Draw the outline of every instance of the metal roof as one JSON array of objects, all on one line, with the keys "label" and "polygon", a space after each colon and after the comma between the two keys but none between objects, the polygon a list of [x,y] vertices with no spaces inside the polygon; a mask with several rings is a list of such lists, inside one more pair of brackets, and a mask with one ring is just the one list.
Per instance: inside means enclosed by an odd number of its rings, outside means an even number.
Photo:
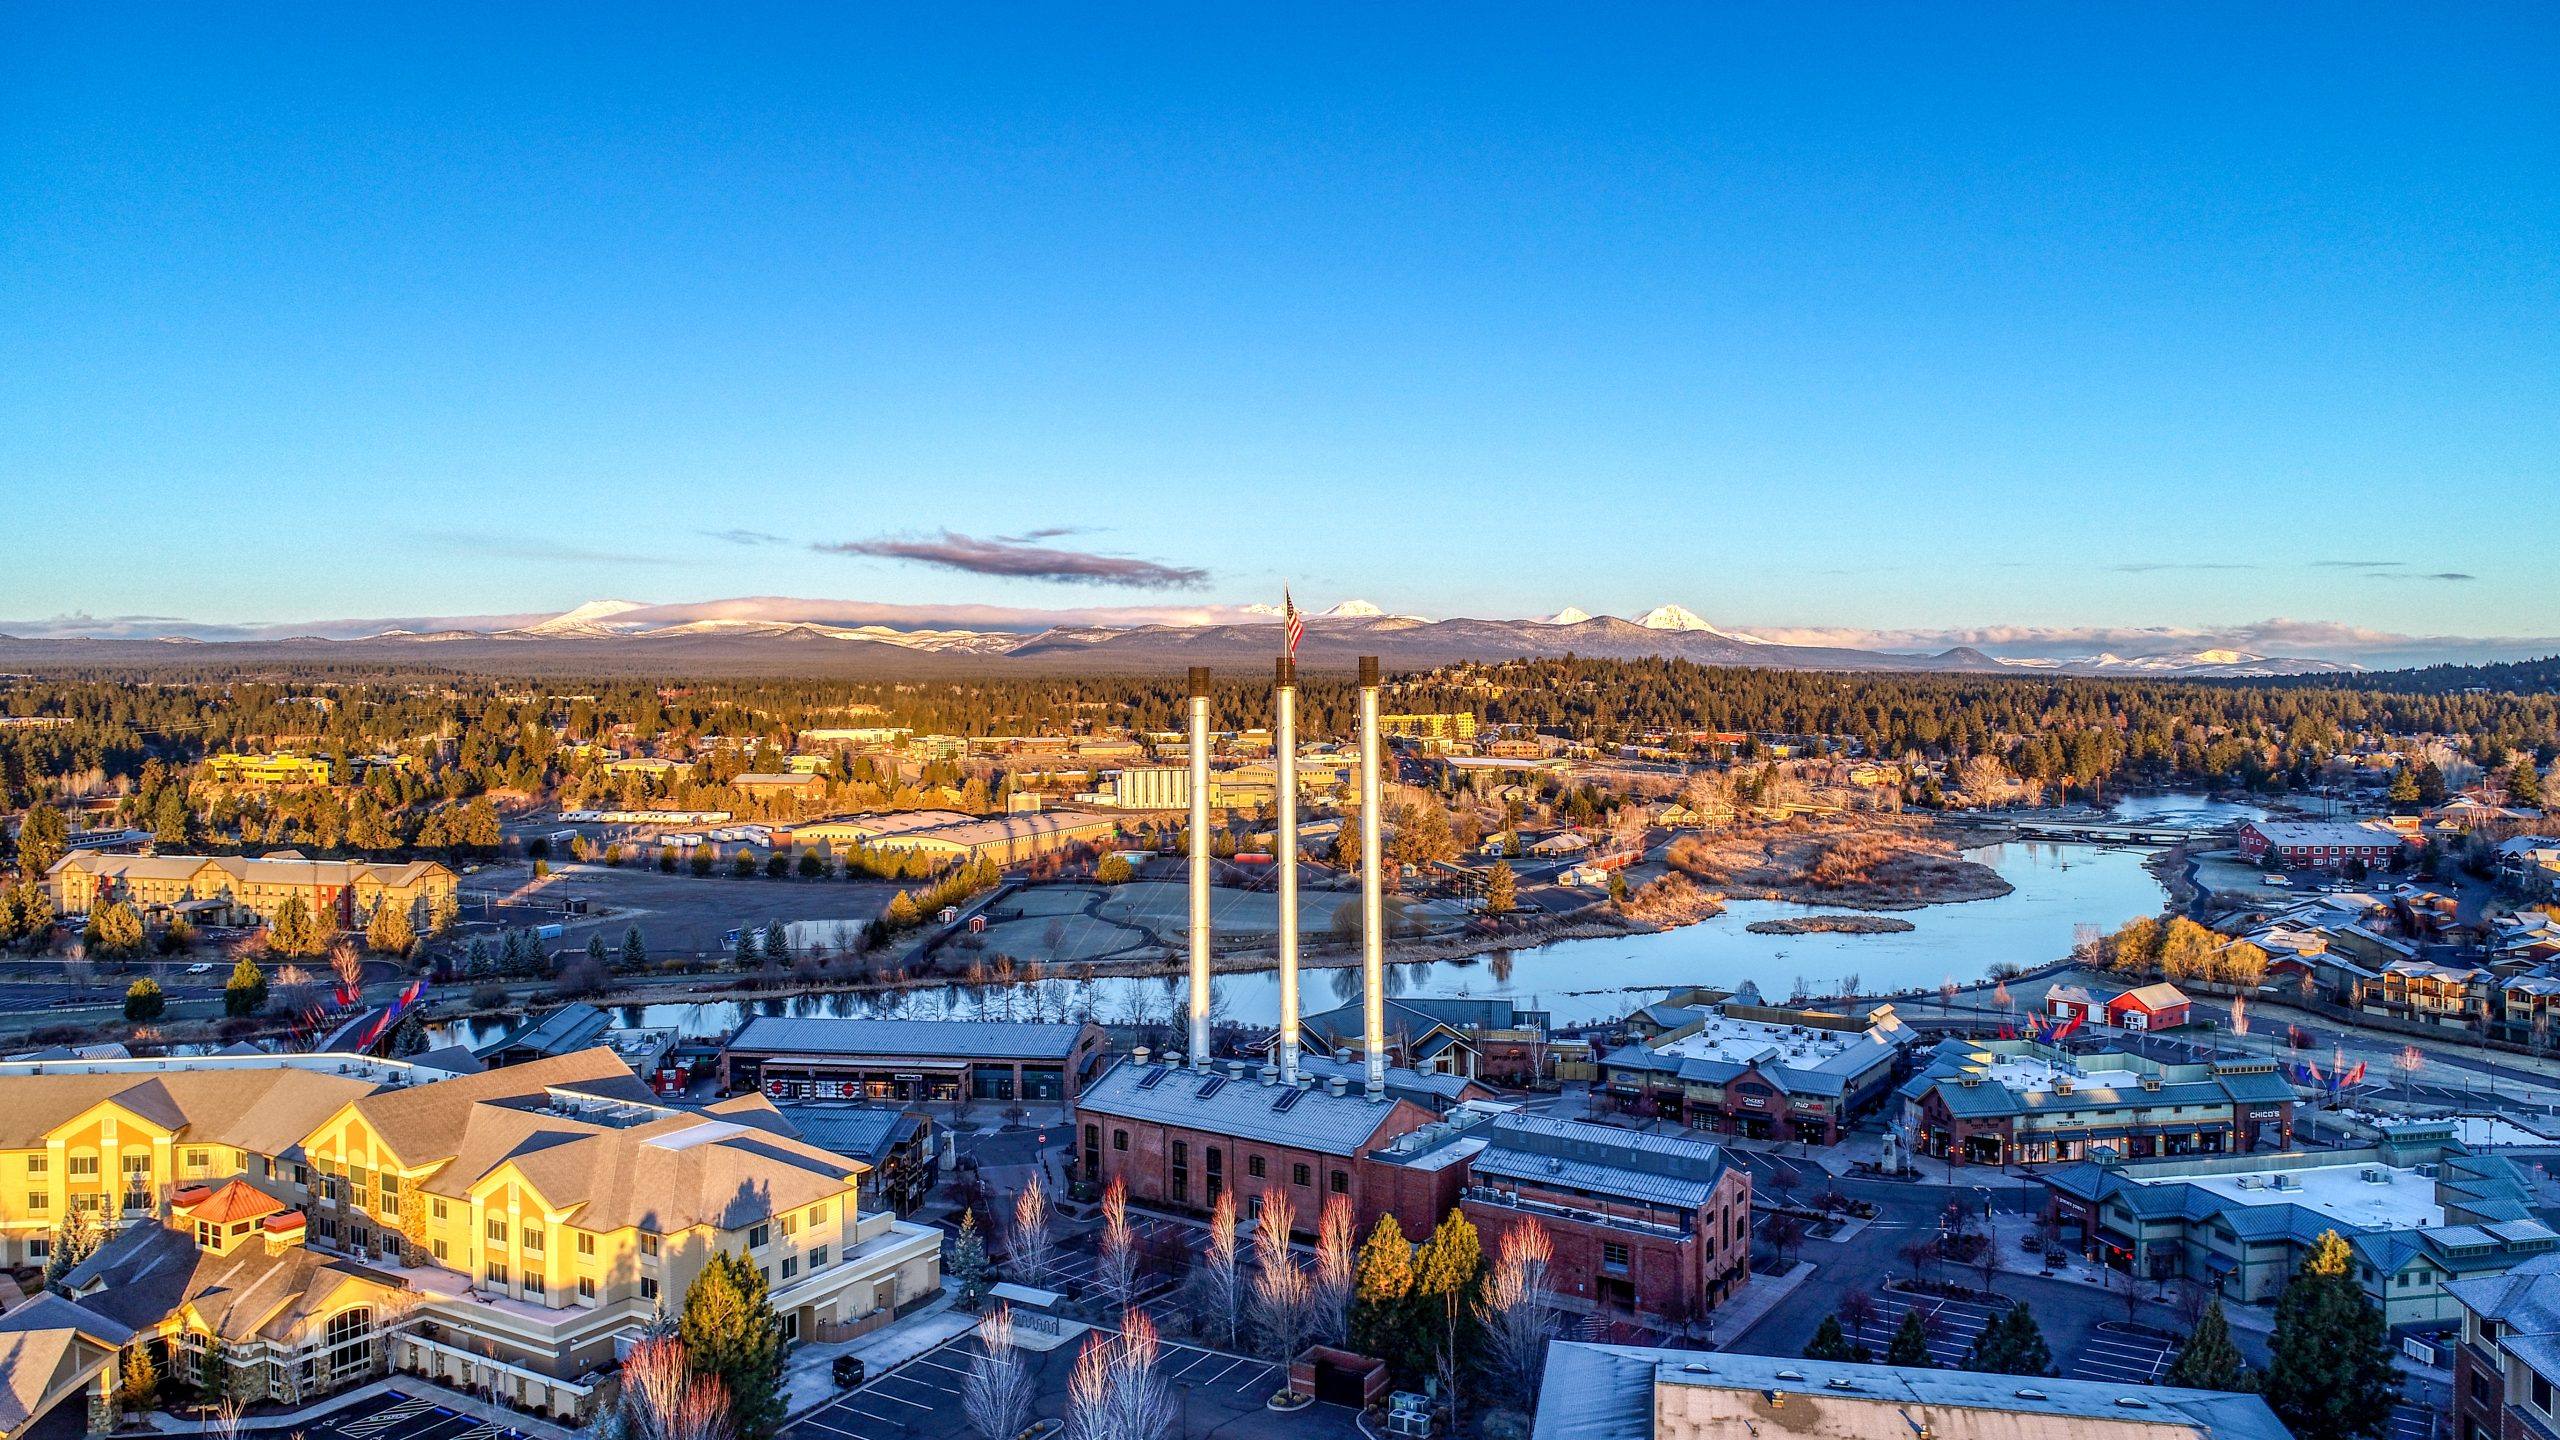
[{"label": "metal roof", "polygon": [[1489,1142],[1472,1163],[1473,1175],[1497,1177],[1689,1210],[1707,1203],[1727,1167],[1723,1149],[1711,1143],[1536,1116],[1510,1115],[1495,1119],[1483,1132]]},{"label": "metal roof", "polygon": [[[1336,1097],[1323,1087],[1264,1085],[1257,1076],[1234,1077],[1226,1070],[1202,1071],[1123,1060],[1086,1088],[1078,1099],[1079,1111],[1190,1129],[1353,1158],[1369,1149],[1396,1110],[1392,1102],[1371,1102],[1357,1091]],[[1278,1103],[1294,1093],[1298,1098],[1283,1110]]]},{"label": "metal roof", "polygon": [[727,1050],[802,1055],[949,1057],[990,1060],[1064,1060],[1072,1055],[1087,1028],[1073,1023],[858,1019],[819,1017],[760,1017],[750,1020],[726,1045]]},{"label": "metal roof", "polygon": [[1839,1363],[1716,1352],[1650,1349],[1558,1341],[1550,1344],[1532,1440],[1653,1440],[1664,1434],[1784,1434],[1810,1440],[1869,1440],[1924,1432],[1940,1440],[2289,1440],[2288,1433],[2261,1399],[2253,1395],[2098,1382]]}]

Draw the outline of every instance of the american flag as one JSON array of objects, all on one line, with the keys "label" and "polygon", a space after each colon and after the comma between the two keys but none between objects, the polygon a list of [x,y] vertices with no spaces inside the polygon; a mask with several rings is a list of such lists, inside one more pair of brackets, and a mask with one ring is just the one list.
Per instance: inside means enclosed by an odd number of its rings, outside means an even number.
[{"label": "american flag", "polygon": [[1303,637],[1305,626],[1303,614],[1296,610],[1288,588],[1284,585],[1284,616],[1286,655],[1293,659]]}]

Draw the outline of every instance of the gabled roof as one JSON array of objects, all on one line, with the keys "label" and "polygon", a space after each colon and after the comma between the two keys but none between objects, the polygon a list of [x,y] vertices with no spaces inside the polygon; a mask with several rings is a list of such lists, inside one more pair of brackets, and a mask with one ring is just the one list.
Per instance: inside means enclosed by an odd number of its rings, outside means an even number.
[{"label": "gabled roof", "polygon": [[293,1207],[238,1178],[222,1186],[205,1199],[192,1206],[184,1207],[184,1213],[188,1220],[219,1224],[258,1219]]},{"label": "gabled roof", "polygon": [[376,1091],[356,1101],[354,1108],[404,1167],[416,1168],[455,1156],[460,1149],[477,1102],[534,1096],[555,1087],[616,1098],[647,1100],[651,1093],[630,1071],[626,1063],[609,1048],[599,1047],[476,1074],[449,1078],[431,1084]]},{"label": "gabled roof", "polygon": [[856,1056],[946,1057],[997,1060],[1067,1060],[1086,1036],[1087,1026],[1066,1022],[994,1022],[766,1016],[750,1020],[725,1046],[731,1051]]},{"label": "gabled roof", "polygon": [[112,1070],[11,1074],[8,1078],[9,1105],[0,1106],[0,1148],[27,1149],[41,1145],[46,1134],[102,1103],[113,1103],[192,1142],[233,1146],[268,1155],[286,1154],[334,1111],[377,1088],[371,1079],[287,1066],[268,1068],[173,1069],[156,1073]]},{"label": "gabled roof", "polygon": [[1397,1114],[1398,1102],[1373,1103],[1357,1092],[1336,1096],[1321,1088],[1264,1085],[1256,1078],[1123,1060],[1087,1087],[1078,1100],[1079,1111],[1197,1130],[1347,1157],[1366,1153]]}]

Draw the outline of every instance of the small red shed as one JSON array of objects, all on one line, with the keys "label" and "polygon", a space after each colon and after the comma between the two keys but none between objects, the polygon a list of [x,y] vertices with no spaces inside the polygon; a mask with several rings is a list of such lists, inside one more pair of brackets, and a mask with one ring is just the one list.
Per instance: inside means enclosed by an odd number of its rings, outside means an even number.
[{"label": "small red shed", "polygon": [[2189,1023],[2191,1004],[2190,999],[2172,984],[2161,982],[2126,991],[2107,1003],[2107,1021],[2119,1029],[2148,1032],[2178,1028]]}]

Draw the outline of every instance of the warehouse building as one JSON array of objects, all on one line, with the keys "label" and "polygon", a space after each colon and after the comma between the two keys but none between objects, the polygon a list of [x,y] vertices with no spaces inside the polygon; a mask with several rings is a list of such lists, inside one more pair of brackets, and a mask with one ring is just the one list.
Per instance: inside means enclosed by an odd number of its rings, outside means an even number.
[{"label": "warehouse building", "polygon": [[776,1100],[861,1099],[904,1102],[980,1100],[1075,1104],[1104,1061],[1105,1033],[1096,1024],[761,1017],[749,1021],[722,1048],[723,1085],[732,1092],[754,1090]]}]

